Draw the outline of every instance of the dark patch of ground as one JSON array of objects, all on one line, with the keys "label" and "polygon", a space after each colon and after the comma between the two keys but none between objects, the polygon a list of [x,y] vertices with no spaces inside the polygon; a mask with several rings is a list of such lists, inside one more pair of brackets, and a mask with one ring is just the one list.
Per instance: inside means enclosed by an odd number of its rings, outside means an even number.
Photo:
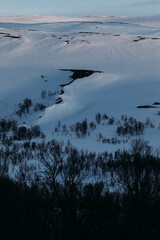
[{"label": "dark patch of ground", "polygon": [[154,102],[153,105],[160,105],[160,102]]},{"label": "dark patch of ground", "polygon": [[[84,34],[95,35],[93,34],[97,35],[108,36],[113,36],[117,37],[121,35],[119,34],[111,34],[107,33],[95,32],[79,32],[79,34]],[[85,38],[85,35],[84,36]]]},{"label": "dark patch of ground", "polygon": [[160,40],[160,38],[156,37],[152,38],[152,40]]},{"label": "dark patch of ground", "polygon": [[87,23],[94,24],[92,23],[97,24],[103,24],[103,22],[96,21],[92,22],[86,21],[84,22]]},{"label": "dark patch of ground", "polygon": [[123,24],[128,25],[130,23],[120,22],[110,22],[108,23],[117,24]]},{"label": "dark patch of ground", "polygon": [[141,106],[137,106],[137,108],[157,108],[157,107],[149,105],[145,105]]},{"label": "dark patch of ground", "polygon": [[27,31],[37,31],[39,30],[31,29],[27,29]]},{"label": "dark patch of ground", "polygon": [[90,35],[94,34],[98,34],[97,35],[102,33],[96,32],[78,32],[81,34],[92,34]]},{"label": "dark patch of ground", "polygon": [[147,38],[139,36],[137,36],[138,39],[133,40],[133,42],[137,42],[147,39]]},{"label": "dark patch of ground", "polygon": [[148,39],[153,40],[160,40],[160,38],[156,37],[148,38],[147,37],[137,36],[138,39],[133,40],[133,42],[137,42]]},{"label": "dark patch of ground", "polygon": [[58,97],[60,98],[57,98],[55,104],[58,104],[62,102],[62,98]]},{"label": "dark patch of ground", "polygon": [[95,73],[102,73],[102,71],[87,70],[73,69],[59,69],[62,71],[69,71],[74,73],[70,76],[70,80],[71,79],[73,80],[67,84],[60,85],[63,87],[67,85],[69,85],[74,81],[77,79],[88,77]]},{"label": "dark patch of ground", "polygon": [[16,36],[8,34],[7,34],[4,36],[2,37],[7,37],[15,39],[20,39],[22,37],[20,36]]},{"label": "dark patch of ground", "polygon": [[66,40],[65,43],[69,44],[71,42],[68,40]]}]

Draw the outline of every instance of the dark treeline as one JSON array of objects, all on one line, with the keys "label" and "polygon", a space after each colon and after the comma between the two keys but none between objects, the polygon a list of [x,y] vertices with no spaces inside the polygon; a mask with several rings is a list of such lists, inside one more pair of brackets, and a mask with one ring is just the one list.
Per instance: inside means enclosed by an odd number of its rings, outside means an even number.
[{"label": "dark treeline", "polygon": [[0,181],[0,233],[1,239],[10,240],[28,239],[49,240],[76,240],[101,240],[106,239],[129,240],[152,240],[160,239],[160,160],[159,153],[153,154],[150,146],[142,140],[136,140],[132,142],[130,150],[118,151],[114,154],[103,153],[96,156],[94,153],[85,153],[76,149],[69,145],[65,148],[60,144],[55,141],[50,142],[50,146],[48,151],[44,148],[39,154],[39,161],[43,167],[43,171],[40,177],[29,186],[20,177],[18,181],[12,181],[1,174]]}]

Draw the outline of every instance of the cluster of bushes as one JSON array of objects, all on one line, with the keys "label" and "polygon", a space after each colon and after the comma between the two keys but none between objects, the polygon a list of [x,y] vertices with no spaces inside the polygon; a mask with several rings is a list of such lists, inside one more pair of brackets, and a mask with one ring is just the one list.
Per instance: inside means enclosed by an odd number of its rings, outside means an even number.
[{"label": "cluster of bushes", "polygon": [[[87,136],[90,136],[91,132],[98,128],[100,124],[104,129],[106,125],[113,125],[117,126],[117,127],[116,131],[119,136],[127,136],[125,135],[132,136],[138,136],[143,134],[144,132],[145,127],[149,127],[154,128],[154,125],[149,118],[147,118],[145,123],[136,120],[135,118],[131,117],[128,118],[126,114],[121,116],[121,120],[118,120],[113,117],[109,117],[105,114],[97,113],[95,116],[95,122],[91,121],[92,122],[88,122],[87,119],[82,120],[81,122],[77,122],[68,127],[65,125],[61,125],[61,124],[60,120],[54,130],[55,133],[58,133],[66,136],[69,135],[74,132],[76,134],[77,138],[83,138]],[[120,144],[122,142],[126,144],[127,140],[122,141],[117,138],[109,138],[105,137],[100,133],[97,140],[106,143]]]},{"label": "cluster of bushes", "polygon": [[28,114],[30,110],[30,108],[32,105],[33,104],[31,99],[27,98],[26,97],[23,101],[23,103],[19,103],[18,106],[18,111],[17,109],[16,114],[20,117],[24,114]]},{"label": "cluster of bushes", "polygon": [[29,128],[25,126],[19,126],[13,136],[13,140],[31,140],[33,138],[38,138],[42,135],[40,134],[44,135],[41,132],[40,127],[37,125],[33,126],[32,126]]},{"label": "cluster of bushes", "polygon": [[[114,239],[132,240],[143,239],[148,240],[152,239],[155,240],[160,238],[160,159],[159,155],[154,156],[151,148],[145,141],[139,140],[132,141],[132,145],[130,151],[118,151],[114,154],[103,153],[97,156],[93,153],[88,153],[80,152],[69,144],[63,149],[62,145],[54,141],[48,143],[49,152],[44,143],[40,156],[40,161],[43,167],[43,172],[40,179],[35,181],[31,187],[27,187],[22,173],[19,178],[19,182],[13,182],[6,178],[0,176],[0,212],[1,234],[6,240],[11,239],[40,239],[70,240],[74,239],[85,240],[97,240]],[[95,173],[96,170],[95,165],[102,170]],[[100,177],[93,178],[94,174]]]},{"label": "cluster of bushes", "polygon": [[80,122],[76,122],[76,123],[71,125],[70,127],[69,125],[69,129],[65,124],[63,125],[62,126],[60,120],[54,130],[55,133],[61,133],[63,135],[69,135],[69,134],[74,132],[76,134],[77,138],[83,138],[90,135],[90,131],[94,131],[96,128],[96,124],[93,122],[88,123],[87,119],[85,119]]},{"label": "cluster of bushes", "polygon": [[136,119],[132,117],[128,118],[127,116],[123,116],[122,114],[121,121],[118,122],[117,130],[117,134],[119,135],[126,136],[124,135],[138,136],[143,134],[145,128],[145,124],[141,122],[136,120]]},{"label": "cluster of bushes", "polygon": [[116,137],[108,138],[104,137],[100,132],[97,137],[97,141],[104,143],[111,144],[117,144],[126,143],[129,141],[126,139],[121,140]]},{"label": "cluster of bushes", "polygon": [[36,103],[34,107],[34,108],[35,113],[37,111],[44,111],[46,109],[46,105],[41,103],[40,105],[40,103]]},{"label": "cluster of bushes", "polygon": [[44,90],[43,91],[42,89],[41,94],[42,99],[47,98],[51,98],[55,96],[56,96],[57,92],[55,91],[53,92],[49,90],[50,91]]},{"label": "cluster of bushes", "polygon": [[16,128],[17,130],[17,121],[16,120],[8,119],[10,120],[2,119],[0,121],[0,133],[3,133],[1,132],[5,133],[11,131],[15,131]]},{"label": "cluster of bushes", "polygon": [[116,121],[113,117],[109,117],[105,114],[101,115],[101,113],[97,113],[95,116],[95,118],[96,122],[92,121],[88,123],[87,119],[82,120],[81,122],[77,122],[74,124],[72,124],[68,129],[66,125],[63,125],[61,126],[60,120],[54,130],[54,132],[59,133],[61,133],[63,135],[67,135],[71,133],[71,132],[75,132],[77,138],[83,138],[87,136],[90,136],[90,132],[94,131],[97,127],[97,123],[99,126],[102,121],[103,120],[107,120],[107,124],[110,125],[112,125]]},{"label": "cluster of bushes", "polygon": [[86,136],[88,129],[88,123],[86,118],[85,120],[84,120],[81,122],[77,122],[74,127],[75,132],[77,136],[78,137],[82,136],[82,137]]},{"label": "cluster of bushes", "polygon": [[34,138],[45,138],[45,136],[41,131],[39,126],[37,125],[29,127],[24,126],[26,125],[18,126],[17,120],[11,120],[1,119],[0,122],[0,140],[2,143],[4,145],[9,144],[10,146],[12,142],[16,140],[20,141],[21,140],[30,140]]},{"label": "cluster of bushes", "polygon": [[116,121],[113,117],[109,117],[105,114],[101,115],[101,113],[97,113],[95,116],[95,118],[96,122],[92,121],[90,122],[89,123],[87,119],[82,120],[81,122],[77,122],[74,124],[72,124],[68,129],[66,125],[62,125],[61,127],[61,123],[60,120],[54,130],[57,133],[61,133],[63,135],[67,135],[73,132],[76,134],[77,138],[82,138],[88,136],[90,136],[90,132],[94,131],[97,127],[97,123],[99,126],[101,122],[102,124],[102,120],[108,121],[107,122],[108,125],[112,125]]},{"label": "cluster of bushes", "polygon": [[31,99],[26,98],[26,99],[23,100],[23,103],[19,103],[18,105],[18,109],[15,111],[16,115],[18,115],[21,119],[22,115],[24,115],[25,113],[25,115],[30,113],[32,107],[33,109],[33,111],[44,111],[46,109],[46,105],[42,103],[33,103]]},{"label": "cluster of bushes", "polygon": [[114,124],[116,120],[115,119],[114,117],[110,117],[106,114],[102,114],[98,112],[95,116],[95,119],[98,125],[104,120],[107,121],[107,124],[110,125]]}]

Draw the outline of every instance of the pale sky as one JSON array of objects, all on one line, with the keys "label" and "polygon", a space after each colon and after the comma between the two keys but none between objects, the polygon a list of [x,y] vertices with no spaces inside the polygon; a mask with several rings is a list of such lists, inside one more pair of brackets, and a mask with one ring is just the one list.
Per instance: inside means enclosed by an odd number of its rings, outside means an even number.
[{"label": "pale sky", "polygon": [[122,16],[152,15],[160,15],[160,0],[0,0],[0,16],[23,15],[44,15],[67,16],[73,16],[104,15],[111,16],[115,15]]}]

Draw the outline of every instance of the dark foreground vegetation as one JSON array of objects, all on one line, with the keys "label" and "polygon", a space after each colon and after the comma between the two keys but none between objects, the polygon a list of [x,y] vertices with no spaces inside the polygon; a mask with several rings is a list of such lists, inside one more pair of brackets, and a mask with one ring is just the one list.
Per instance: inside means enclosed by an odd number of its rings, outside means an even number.
[{"label": "dark foreground vegetation", "polygon": [[[3,240],[26,240],[31,239],[42,240],[101,240],[105,239],[130,240],[152,240],[160,239],[160,162],[159,151],[153,154],[150,146],[145,142],[141,140],[134,140],[129,151],[117,151],[113,156],[106,153],[95,156],[95,154],[85,154],[71,147],[66,148],[67,155],[62,152],[61,145],[56,142],[52,142],[52,153],[48,154],[42,154],[40,162],[43,166],[43,172],[40,178],[33,181],[29,188],[22,177],[17,181],[13,181],[3,174],[0,177],[0,238]],[[98,173],[95,172],[97,168]],[[92,177],[98,175],[99,177]]]}]

